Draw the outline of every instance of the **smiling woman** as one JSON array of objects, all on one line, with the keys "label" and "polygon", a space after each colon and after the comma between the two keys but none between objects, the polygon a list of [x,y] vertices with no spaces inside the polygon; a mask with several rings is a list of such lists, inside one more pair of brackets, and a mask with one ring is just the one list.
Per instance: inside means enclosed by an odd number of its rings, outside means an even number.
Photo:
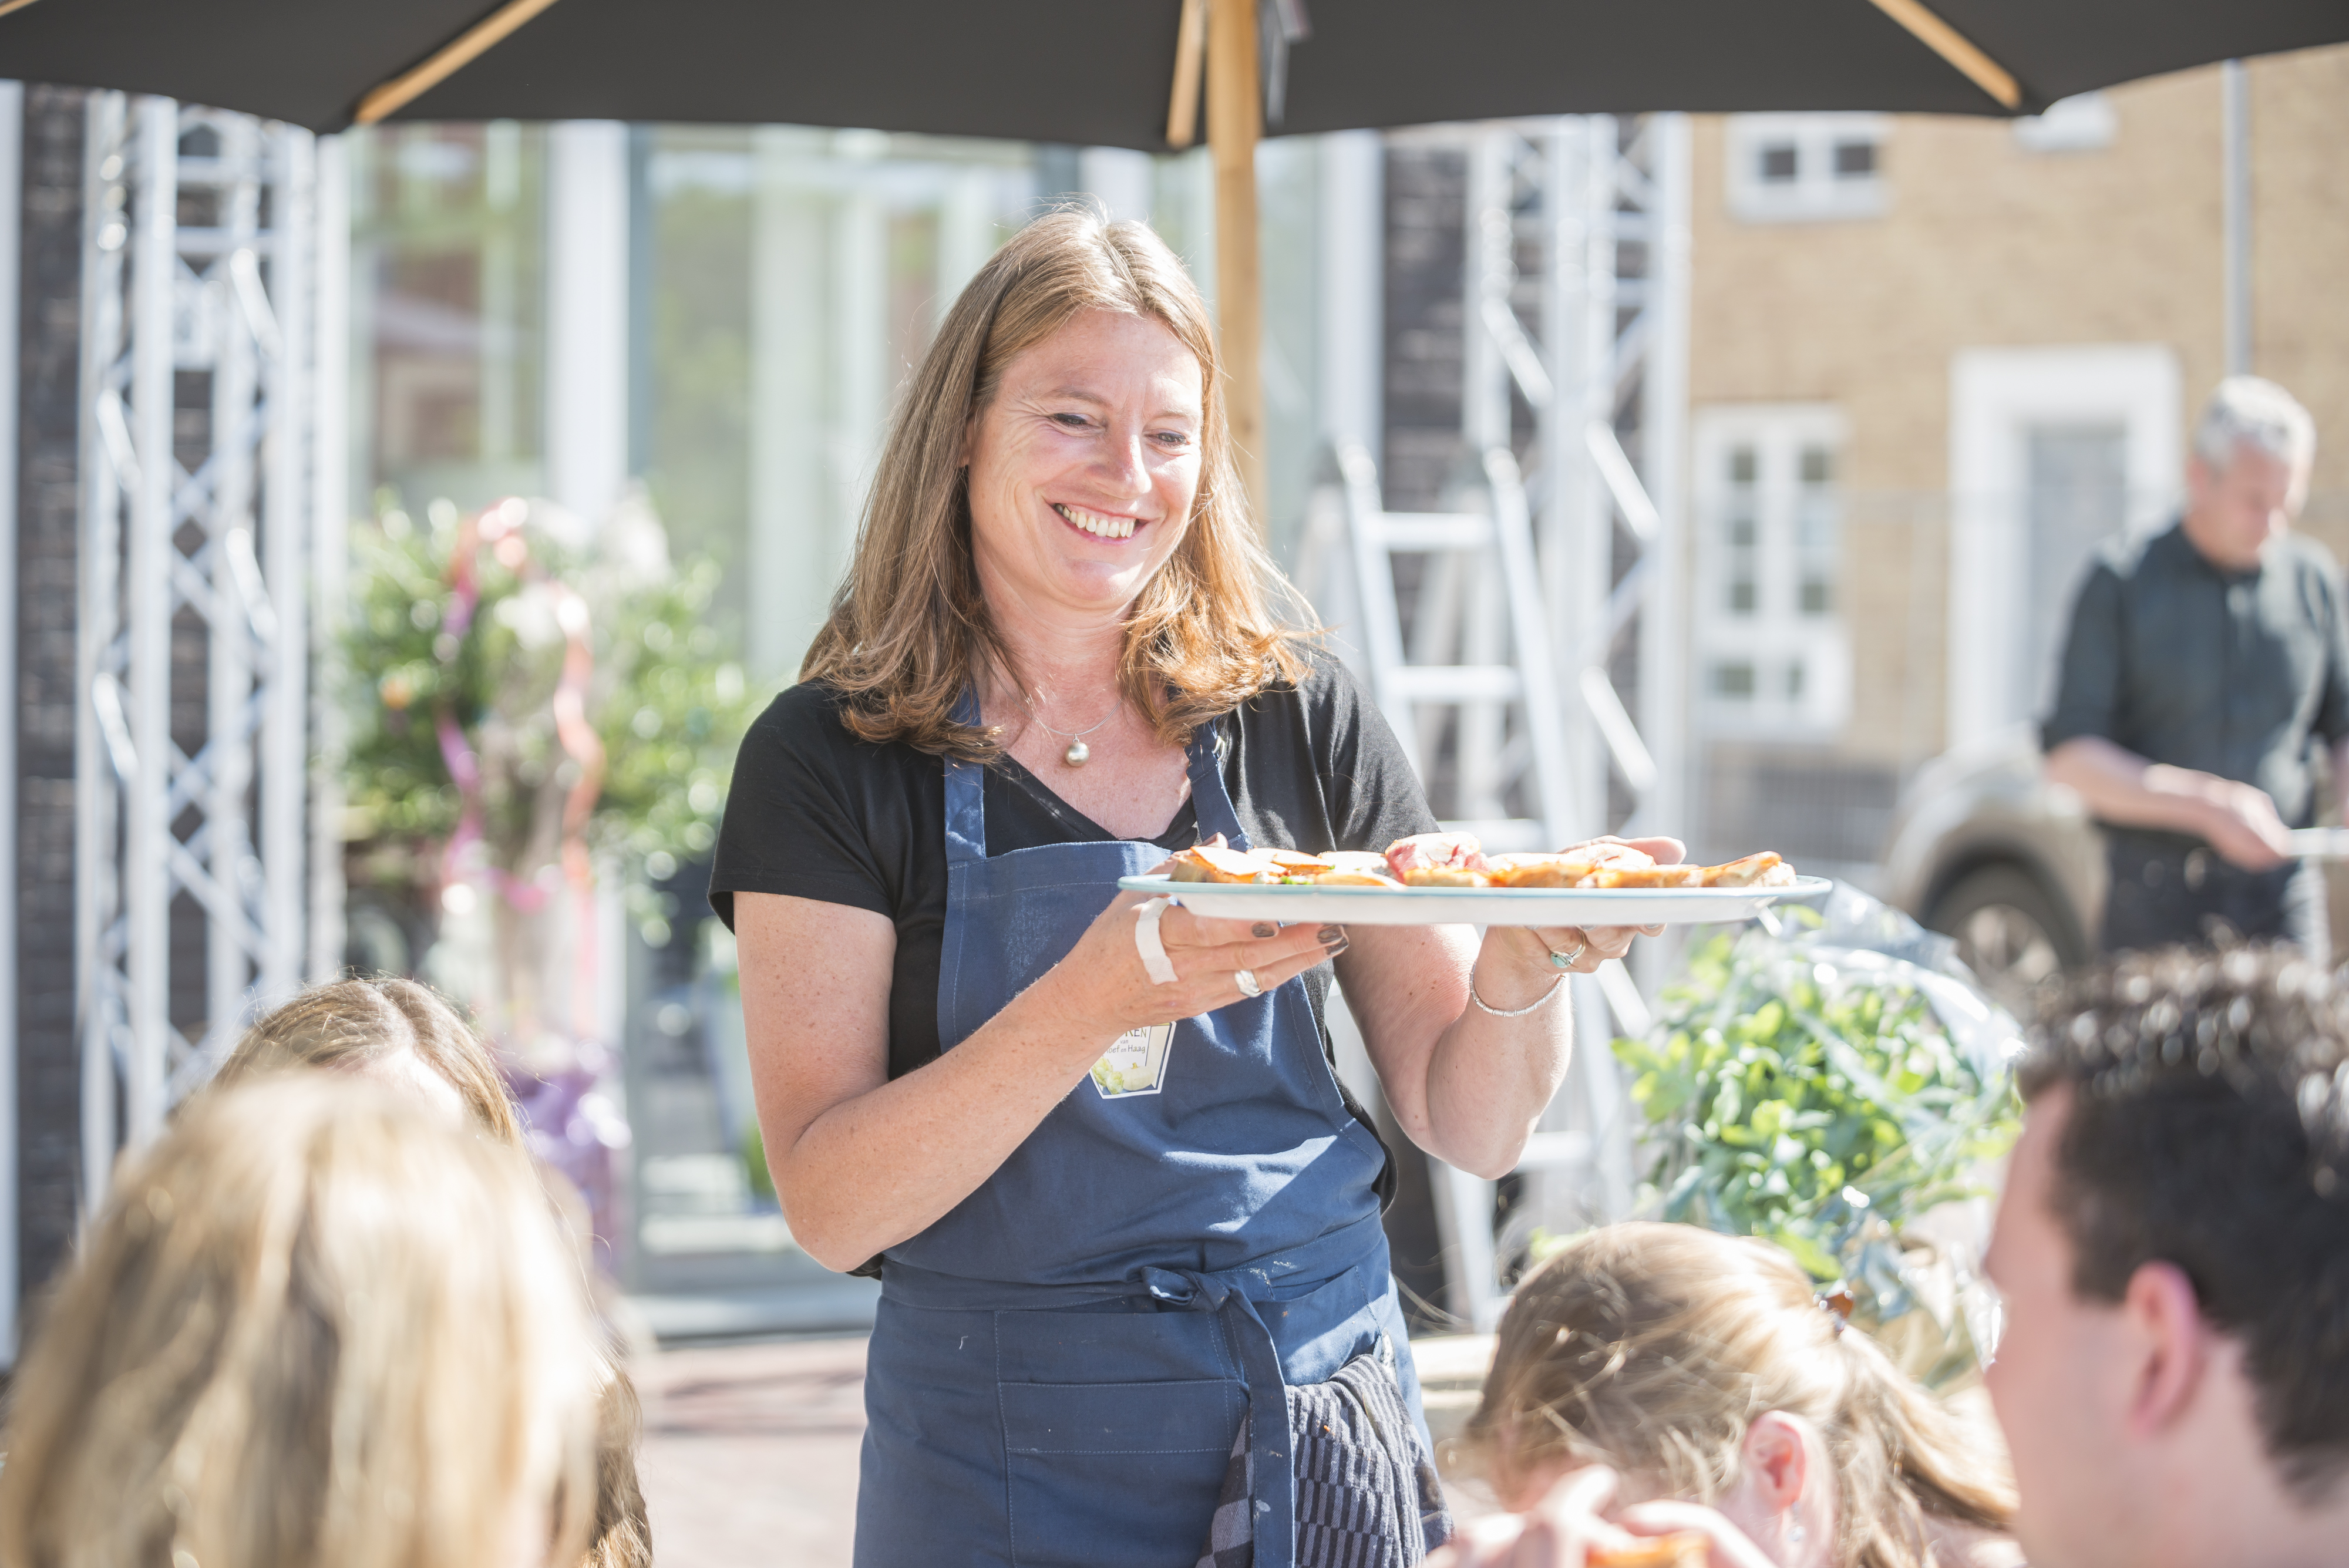
[{"label": "smiling woman", "polygon": [[[746,1025],[768,1164],[794,1238],[815,1259],[884,1281],[870,1355],[856,1561],[1177,1568],[1245,1543],[1259,1568],[1323,1561],[1331,1521],[1360,1522],[1384,1562],[1414,1563],[1447,1533],[1378,1212],[1392,1174],[1385,1148],[1335,1076],[1322,1012],[1331,980],[1342,985],[1399,1126],[1422,1147],[1480,1174],[1509,1170],[1565,1070],[1569,1037],[1559,972],[1621,954],[1629,931],[1375,928],[1216,920],[1119,893],[1117,883],[1201,842],[1369,852],[1436,826],[1401,747],[1351,677],[1268,608],[1288,587],[1258,545],[1235,479],[1209,317],[1180,264],[1148,228],[1066,211],[1039,220],[987,264],[954,306],[894,420],[851,568],[801,675],[745,738],[711,877],[711,904],[737,930]],[[1392,1412],[1339,1439],[1340,1408]]]},{"label": "smiling woman", "polygon": [[957,301],[900,405],[863,521],[855,564],[801,672],[842,694],[843,721],[858,736],[984,762],[997,753],[993,733],[954,716],[971,669],[1015,662],[989,604],[1004,589],[1123,618],[1117,694],[1171,744],[1276,680],[1301,677],[1305,665],[1266,605],[1263,584],[1279,580],[1255,537],[1226,438],[1212,323],[1182,265],[1148,228],[1063,211],[1040,219],[1012,239]]}]

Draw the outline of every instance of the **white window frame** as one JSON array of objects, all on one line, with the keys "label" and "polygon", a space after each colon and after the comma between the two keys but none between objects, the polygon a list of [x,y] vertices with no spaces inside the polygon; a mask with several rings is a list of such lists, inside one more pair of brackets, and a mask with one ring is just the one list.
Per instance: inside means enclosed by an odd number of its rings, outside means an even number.
[{"label": "white window frame", "polygon": [[2031,542],[2025,535],[2028,436],[2035,426],[2056,423],[2112,423],[2123,427],[2128,498],[2126,526],[2132,533],[2156,530],[2174,514],[2180,478],[2180,376],[2176,352],[2166,343],[1960,349],[1951,358],[1950,436],[1951,573],[1947,672],[1948,745],[1952,751],[2001,742],[2037,716],[2023,710],[2017,693],[2033,689],[2024,678]]},{"label": "white window frame", "polygon": [[[1847,221],[1882,216],[1890,203],[1883,161],[1893,126],[1890,117],[1866,113],[1735,114],[1726,118],[1724,185],[1731,215],[1753,223]],[[1837,175],[1833,166],[1837,146],[1862,141],[1876,149],[1872,171],[1865,176]],[[1795,177],[1786,182],[1764,181],[1759,165],[1764,148],[1790,145],[1795,151]]]},{"label": "white window frame", "polygon": [[[1838,736],[1848,722],[1851,703],[1851,649],[1842,608],[1841,471],[1848,444],[1848,423],[1840,408],[1826,404],[1718,405],[1695,410],[1692,421],[1695,628],[1692,699],[1702,732],[1714,737],[1827,741]],[[1826,574],[1830,597],[1824,614],[1801,609],[1802,574],[1797,535],[1801,452],[1822,446],[1834,454],[1830,493],[1838,536]],[[1742,446],[1755,451],[1757,605],[1751,617],[1729,611],[1732,560],[1725,536],[1737,492],[1729,472],[1732,452]],[[1737,662],[1750,663],[1756,676],[1752,698],[1730,697],[1716,689],[1715,670]],[[1789,695],[1787,671],[1798,664],[1803,671],[1800,696]]]}]

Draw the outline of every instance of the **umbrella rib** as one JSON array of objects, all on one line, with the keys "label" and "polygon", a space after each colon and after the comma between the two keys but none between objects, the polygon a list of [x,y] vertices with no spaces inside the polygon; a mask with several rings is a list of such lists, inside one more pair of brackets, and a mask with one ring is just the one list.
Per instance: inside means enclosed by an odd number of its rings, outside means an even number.
[{"label": "umbrella rib", "polygon": [[510,0],[433,54],[421,64],[374,88],[361,99],[353,118],[357,124],[372,124],[388,118],[469,64],[554,4],[555,0]]},{"label": "umbrella rib", "polygon": [[2016,78],[1920,0],[1872,0],[1878,7],[2010,111],[2021,108],[2022,95]]}]

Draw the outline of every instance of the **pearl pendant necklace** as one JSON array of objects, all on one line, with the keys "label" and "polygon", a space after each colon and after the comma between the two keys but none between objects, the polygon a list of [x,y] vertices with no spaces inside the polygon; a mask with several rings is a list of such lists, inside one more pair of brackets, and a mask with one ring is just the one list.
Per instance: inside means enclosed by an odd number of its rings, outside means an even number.
[{"label": "pearl pendant necklace", "polygon": [[1043,722],[1027,695],[1021,692],[1021,701],[1037,724],[1055,738],[1065,738],[1070,742],[1061,756],[1064,765],[1073,769],[1083,766],[1090,759],[1090,749],[1081,738],[1105,726],[1119,710],[1114,704],[1110,712],[1095,724],[1079,732],[1060,732]]}]

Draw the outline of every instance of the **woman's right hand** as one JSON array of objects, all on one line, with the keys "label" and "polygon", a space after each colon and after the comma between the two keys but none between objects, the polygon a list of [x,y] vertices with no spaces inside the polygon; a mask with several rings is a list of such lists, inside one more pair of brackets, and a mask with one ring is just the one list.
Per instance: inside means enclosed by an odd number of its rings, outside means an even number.
[{"label": "woman's right hand", "polygon": [[1137,909],[1147,900],[1143,894],[1123,893],[1098,918],[1052,972],[1053,983],[1064,988],[1071,1011],[1097,1019],[1104,1040],[1138,1029],[1205,1014],[1245,998],[1238,973],[1250,971],[1263,993],[1343,951],[1348,942],[1342,926],[1309,923],[1292,925],[1203,918],[1178,905],[1163,911],[1156,930],[1178,980],[1164,985],[1151,980],[1136,941]]}]

